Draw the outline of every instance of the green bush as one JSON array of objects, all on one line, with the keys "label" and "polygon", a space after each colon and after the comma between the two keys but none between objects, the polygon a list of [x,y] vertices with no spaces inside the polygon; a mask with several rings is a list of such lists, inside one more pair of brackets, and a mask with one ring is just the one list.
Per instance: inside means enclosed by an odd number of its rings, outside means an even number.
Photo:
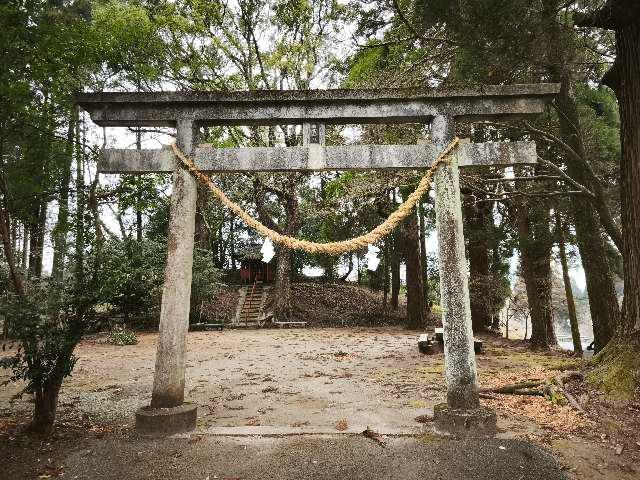
[{"label": "green bush", "polygon": [[[156,239],[145,239],[139,242],[133,239],[111,240],[105,243],[102,253],[102,273],[99,296],[103,304],[111,315],[122,315],[124,324],[152,328],[156,327],[158,323],[166,260],[166,238],[160,236]],[[191,315],[196,315],[202,302],[210,299],[215,293],[220,277],[220,270],[215,268],[211,254],[204,250],[195,249],[194,253],[191,298]]]}]

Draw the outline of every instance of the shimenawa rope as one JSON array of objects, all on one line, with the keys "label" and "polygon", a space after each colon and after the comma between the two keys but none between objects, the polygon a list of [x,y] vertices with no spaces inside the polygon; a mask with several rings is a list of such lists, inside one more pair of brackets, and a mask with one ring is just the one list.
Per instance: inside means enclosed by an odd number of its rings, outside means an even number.
[{"label": "shimenawa rope", "polygon": [[192,161],[179,149],[174,142],[171,146],[174,154],[194,177],[203,184],[218,198],[220,202],[237,215],[249,226],[274,242],[291,249],[303,250],[307,252],[317,254],[338,255],[359,249],[373,243],[392,232],[411,212],[419,200],[428,191],[434,173],[441,164],[449,162],[450,152],[459,144],[459,140],[456,136],[438,156],[422,178],[414,192],[381,224],[366,234],[351,239],[336,242],[320,243],[313,242],[281,234],[269,228],[246,212],[242,207],[228,198],[225,193],[216,186],[210,178],[199,170]]}]

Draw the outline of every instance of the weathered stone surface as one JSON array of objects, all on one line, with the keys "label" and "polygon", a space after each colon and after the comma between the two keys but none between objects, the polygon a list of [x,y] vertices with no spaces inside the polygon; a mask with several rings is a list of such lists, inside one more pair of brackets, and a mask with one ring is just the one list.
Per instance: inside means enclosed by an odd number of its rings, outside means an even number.
[{"label": "weathered stone surface", "polygon": [[[184,395],[187,337],[190,303],[197,190],[196,180],[185,169],[177,168],[174,174],[173,190],[171,200],[169,230],[167,250],[167,260],[161,307],[159,334],[151,408],[174,407],[181,405],[184,400]],[[188,120],[178,122],[177,131],[178,144],[185,153],[191,154],[197,132],[194,124]]]},{"label": "weathered stone surface", "polygon": [[[438,146],[431,144],[409,145],[370,145],[324,146],[315,144],[311,146],[227,148],[200,147],[195,150],[194,161],[200,170],[209,172],[272,171],[327,170],[408,169],[422,168],[435,160],[439,152]],[[494,165],[529,164],[537,163],[536,147],[534,142],[489,142],[477,144],[469,143],[462,144],[456,151],[458,166]],[[169,148],[154,150],[108,149],[103,151],[99,166],[101,173],[136,173],[169,172],[174,170],[174,156]]]},{"label": "weathered stone surface", "polygon": [[434,421],[436,430],[442,433],[463,437],[470,437],[491,436],[495,435],[497,428],[497,417],[495,412],[490,409],[483,407],[479,407],[472,409],[455,409],[451,408],[446,404],[437,404],[434,408]]},{"label": "weathered stone surface", "polygon": [[361,123],[378,123],[429,122],[435,115],[444,114],[466,118],[488,118],[541,113],[545,105],[560,89],[556,84],[481,86],[473,89],[402,89],[224,92],[173,92],[131,93],[111,92],[78,94],[75,102],[89,112],[93,121],[101,126],[175,126],[178,118],[189,118],[206,124],[247,125],[301,124],[313,120],[336,124]]},{"label": "weathered stone surface", "polygon": [[136,412],[136,431],[144,435],[161,436],[165,436],[192,431],[196,428],[197,414],[197,408],[195,404],[184,403],[178,406],[170,408],[161,408],[143,407]]},{"label": "weathered stone surface", "polygon": [[[454,161],[439,168],[435,176],[435,204],[438,245],[441,304],[443,311],[443,321],[445,376],[447,385],[447,403],[451,409],[472,409],[478,407],[477,377],[469,299],[467,263],[465,253],[459,183],[458,168]],[[436,145],[445,146],[454,136],[454,119],[439,116],[434,119],[431,127],[433,140]]]}]

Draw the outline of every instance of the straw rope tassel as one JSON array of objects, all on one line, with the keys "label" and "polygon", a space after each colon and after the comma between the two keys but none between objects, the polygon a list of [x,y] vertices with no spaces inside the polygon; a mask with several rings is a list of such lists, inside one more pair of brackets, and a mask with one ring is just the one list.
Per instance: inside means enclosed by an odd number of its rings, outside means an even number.
[{"label": "straw rope tassel", "polygon": [[429,189],[434,173],[441,164],[448,163],[451,152],[459,144],[459,140],[456,136],[438,156],[422,178],[414,192],[381,224],[366,234],[350,239],[336,242],[318,243],[280,234],[266,226],[246,212],[242,207],[228,198],[225,193],[214,184],[210,177],[201,172],[189,158],[173,142],[171,146],[175,155],[193,176],[216,196],[221,203],[241,218],[247,225],[274,242],[291,249],[301,250],[314,254],[325,254],[335,256],[362,248],[373,243],[392,232],[411,212],[419,200]]}]

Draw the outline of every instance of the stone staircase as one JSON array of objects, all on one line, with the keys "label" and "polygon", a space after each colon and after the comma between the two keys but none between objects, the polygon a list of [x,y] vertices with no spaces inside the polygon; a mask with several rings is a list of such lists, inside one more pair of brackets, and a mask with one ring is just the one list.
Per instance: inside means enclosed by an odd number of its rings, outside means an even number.
[{"label": "stone staircase", "polygon": [[267,290],[262,281],[257,281],[252,285],[243,287],[239,300],[235,318],[233,324],[236,327],[261,327],[266,318],[264,312],[264,308],[267,296]]}]

